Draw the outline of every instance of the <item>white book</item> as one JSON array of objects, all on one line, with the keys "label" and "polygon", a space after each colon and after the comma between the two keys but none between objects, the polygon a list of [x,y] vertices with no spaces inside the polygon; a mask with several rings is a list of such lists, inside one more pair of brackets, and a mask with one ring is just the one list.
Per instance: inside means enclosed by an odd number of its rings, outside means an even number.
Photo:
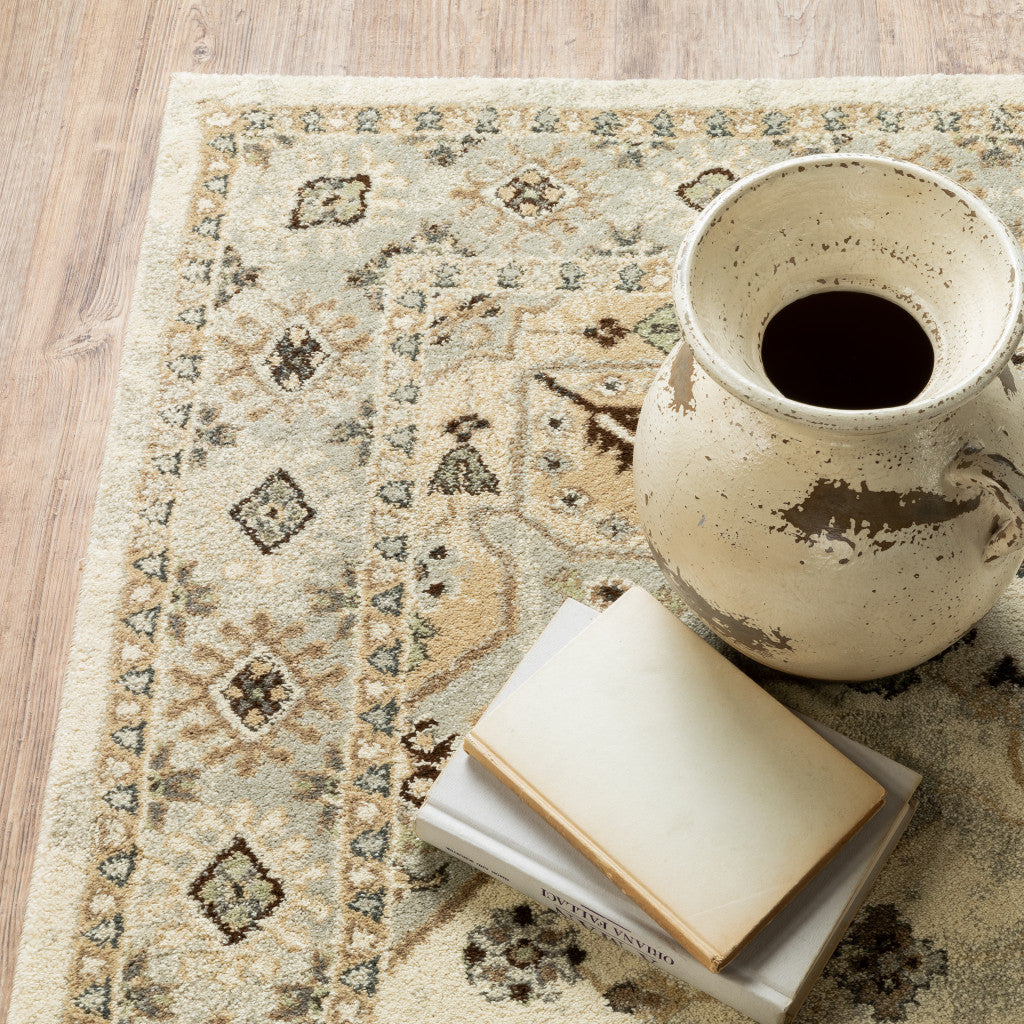
[{"label": "white book", "polygon": [[[915,772],[806,718],[807,724],[883,786],[886,795],[882,806],[719,973],[712,973],[604,875],[601,870],[485,768],[459,748],[431,789],[414,825],[417,835],[637,954],[677,978],[691,984],[763,1024],[791,1020],[864,899],[876,875],[908,823],[915,805],[912,797],[921,779]],[[491,705],[495,708],[591,623],[599,613],[567,600]]]}]

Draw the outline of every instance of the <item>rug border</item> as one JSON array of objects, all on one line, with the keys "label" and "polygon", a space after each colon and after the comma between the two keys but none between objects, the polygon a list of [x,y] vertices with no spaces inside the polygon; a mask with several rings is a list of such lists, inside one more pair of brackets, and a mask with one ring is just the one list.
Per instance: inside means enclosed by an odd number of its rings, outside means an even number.
[{"label": "rug border", "polygon": [[[8,1020],[13,1024],[49,1024],[63,1015],[75,933],[67,914],[77,913],[92,854],[91,827],[94,794],[74,779],[93,779],[105,718],[88,712],[109,701],[108,658],[118,601],[124,581],[124,521],[132,514],[130,482],[140,466],[139,445],[149,427],[149,397],[156,391],[157,374],[144,372],[158,363],[162,344],[161,325],[172,296],[174,243],[184,228],[200,159],[201,115],[198,102],[212,97],[226,103],[356,103],[507,102],[570,106],[725,106],[738,109],[820,103],[890,103],[952,106],[1006,102],[1017,92],[1024,101],[1024,75],[917,75],[913,76],[711,80],[534,78],[530,79],[176,74],[171,79],[119,370],[116,394],[77,604],[74,630],[45,792],[41,830],[34,857],[28,903],[16,962]],[[57,830],[58,821],[78,823],[76,829]]]},{"label": "rug border", "polygon": [[[63,1019],[75,930],[68,913],[77,913],[93,855],[94,795],[74,778],[93,779],[107,715],[94,712],[110,703],[109,654],[116,624],[115,612],[124,584],[125,522],[138,511],[131,504],[136,489],[131,485],[142,463],[141,445],[150,430],[151,402],[160,380],[156,368],[166,342],[160,329],[173,296],[175,243],[187,223],[191,190],[199,170],[201,123],[191,96],[172,82],[164,115],[149,202],[119,366],[117,386],[77,602],[74,630],[64,679],[61,704],[47,780],[41,828],[34,859],[28,901],[17,958],[8,1017],[10,1024],[41,1024]],[[78,825],[58,831],[58,821]]]},{"label": "rug border", "polygon": [[742,109],[811,103],[871,102],[934,105],[938,93],[955,103],[1004,102],[1015,88],[1024,96],[1024,75],[930,74],[891,77],[861,76],[803,78],[705,79],[637,79],[317,76],[262,75],[217,75],[183,72],[171,76],[178,98],[198,101],[209,97],[213,87],[219,100],[238,102],[311,103],[343,100],[348,103],[465,102],[507,101],[569,106],[586,104],[593,107],[667,104],[714,106]]}]

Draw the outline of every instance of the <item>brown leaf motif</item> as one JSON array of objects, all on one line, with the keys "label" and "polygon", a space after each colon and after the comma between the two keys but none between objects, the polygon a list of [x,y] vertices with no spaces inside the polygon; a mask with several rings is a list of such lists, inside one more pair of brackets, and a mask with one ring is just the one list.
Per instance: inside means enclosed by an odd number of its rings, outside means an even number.
[{"label": "brown leaf motif", "polygon": [[603,404],[594,401],[566,387],[546,373],[538,372],[534,376],[556,394],[587,412],[586,442],[596,446],[600,452],[615,452],[617,463],[617,472],[622,472],[632,466],[634,438],[640,412],[640,406]]},{"label": "brown leaf motif", "polygon": [[585,337],[591,338],[604,348],[614,347],[621,339],[627,336],[628,330],[613,317],[602,317],[596,326],[588,326],[583,332]]}]

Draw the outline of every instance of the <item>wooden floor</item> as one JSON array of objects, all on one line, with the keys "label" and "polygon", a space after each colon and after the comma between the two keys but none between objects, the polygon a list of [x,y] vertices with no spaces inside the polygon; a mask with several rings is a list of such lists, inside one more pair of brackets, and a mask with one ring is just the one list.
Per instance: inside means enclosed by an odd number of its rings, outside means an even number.
[{"label": "wooden floor", "polygon": [[173,71],[440,76],[727,78],[1024,71],[1024,3],[995,0],[318,0],[4,0],[0,5],[0,46],[3,74],[0,98],[0,538],[0,800],[4,825],[0,861],[0,1020],[5,1018],[83,558],[169,76]]}]

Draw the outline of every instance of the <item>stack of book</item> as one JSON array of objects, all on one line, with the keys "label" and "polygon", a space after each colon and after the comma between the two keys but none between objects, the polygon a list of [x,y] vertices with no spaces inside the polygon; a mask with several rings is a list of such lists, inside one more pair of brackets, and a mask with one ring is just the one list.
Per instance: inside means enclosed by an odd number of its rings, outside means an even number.
[{"label": "stack of book", "polygon": [[914,812],[919,775],[874,751],[786,709],[641,589],[634,587],[602,614],[567,600],[437,779],[415,821],[417,835],[765,1024],[792,1020]]}]

